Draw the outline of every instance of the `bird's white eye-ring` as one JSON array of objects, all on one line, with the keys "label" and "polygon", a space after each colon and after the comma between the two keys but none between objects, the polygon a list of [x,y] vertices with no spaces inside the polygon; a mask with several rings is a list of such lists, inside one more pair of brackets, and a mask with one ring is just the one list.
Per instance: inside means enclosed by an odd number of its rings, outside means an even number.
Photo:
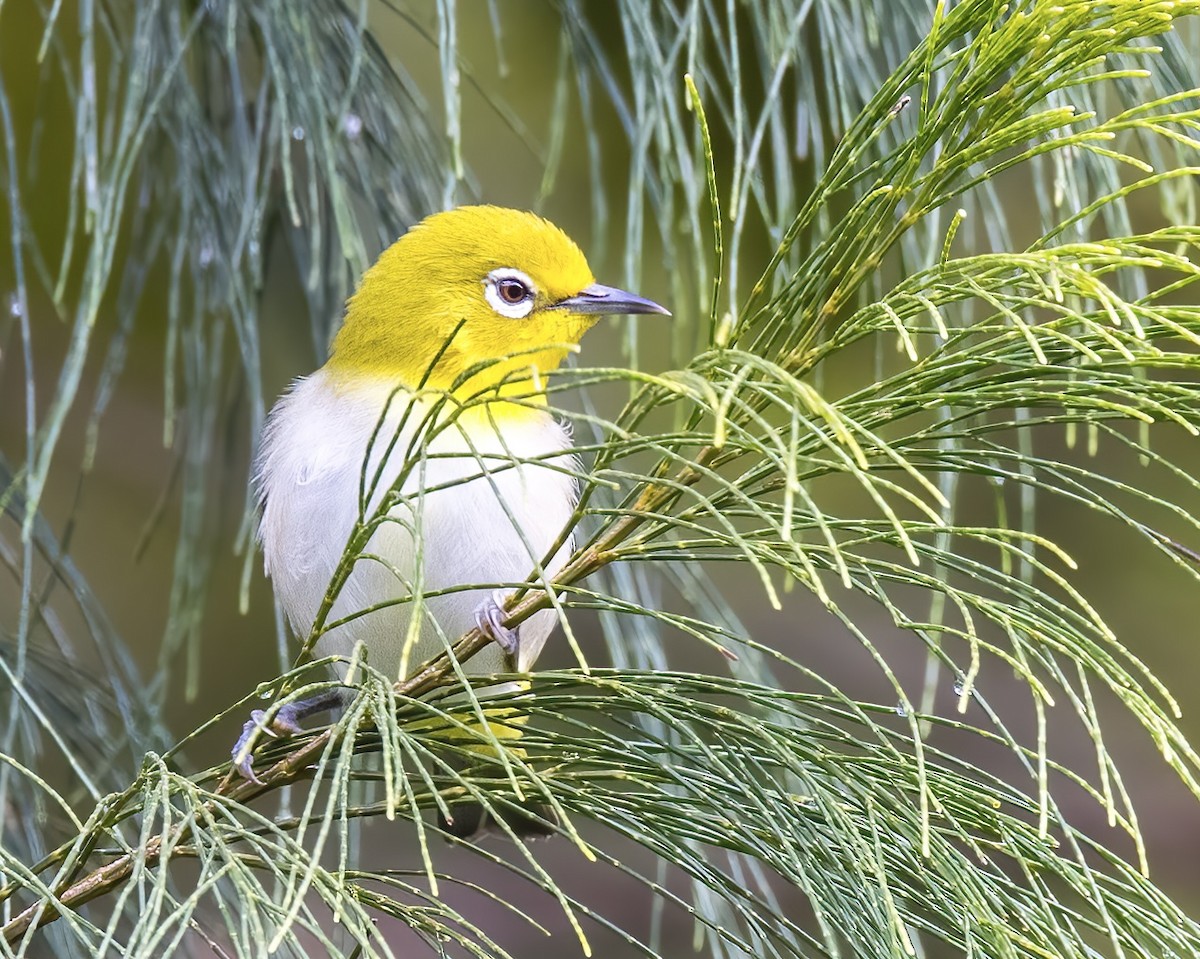
[{"label": "bird's white eye-ring", "polygon": [[521,271],[511,268],[500,268],[489,273],[484,282],[485,297],[490,306],[504,317],[516,319],[527,317],[533,309],[536,289],[532,280]]}]

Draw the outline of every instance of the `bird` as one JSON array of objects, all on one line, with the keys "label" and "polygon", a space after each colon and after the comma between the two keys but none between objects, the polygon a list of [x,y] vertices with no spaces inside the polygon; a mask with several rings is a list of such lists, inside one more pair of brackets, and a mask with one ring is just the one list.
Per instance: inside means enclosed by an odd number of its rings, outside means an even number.
[{"label": "bird", "polygon": [[[510,591],[486,585],[522,583],[535,574],[548,584],[573,550],[570,525],[578,500],[578,469],[569,428],[548,407],[545,381],[603,315],[671,314],[653,300],[597,282],[581,249],[563,230],[533,212],[477,204],[434,213],[408,229],[367,268],[350,300],[324,366],[292,383],[266,418],[254,471],[260,515],[258,537],[277,600],[297,637],[309,635],[356,522],[378,508],[390,488],[399,493],[333,602],[313,653],[341,658],[340,679],[360,643],[372,667],[399,682],[476,626],[493,642],[463,665],[471,673],[529,672],[557,622],[554,609],[538,611],[513,630],[504,625],[502,604]],[[268,725],[263,710],[254,710],[233,750],[234,766],[253,781],[252,742],[260,728],[282,735],[301,732],[300,719],[340,706],[343,692],[334,690],[280,707]],[[489,827],[488,818],[477,803],[458,803],[440,823],[451,835],[469,836]],[[441,431],[428,429],[440,409],[456,413]],[[413,467],[413,448],[424,444],[422,462]],[[547,828],[531,819],[524,831],[534,834]]]}]

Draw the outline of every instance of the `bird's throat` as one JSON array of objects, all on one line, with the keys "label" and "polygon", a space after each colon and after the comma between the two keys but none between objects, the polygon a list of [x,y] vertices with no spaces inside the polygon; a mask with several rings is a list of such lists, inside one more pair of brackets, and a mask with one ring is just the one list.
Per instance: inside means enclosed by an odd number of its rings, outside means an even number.
[{"label": "bird's throat", "polygon": [[561,366],[569,350],[558,344],[518,348],[510,355],[493,358],[493,352],[482,348],[468,337],[453,337],[431,345],[429,336],[400,341],[393,332],[347,323],[336,337],[325,371],[333,382],[351,386],[362,381],[386,381],[409,390],[448,393],[458,403],[475,405],[500,399],[545,404],[545,385],[548,376]]}]

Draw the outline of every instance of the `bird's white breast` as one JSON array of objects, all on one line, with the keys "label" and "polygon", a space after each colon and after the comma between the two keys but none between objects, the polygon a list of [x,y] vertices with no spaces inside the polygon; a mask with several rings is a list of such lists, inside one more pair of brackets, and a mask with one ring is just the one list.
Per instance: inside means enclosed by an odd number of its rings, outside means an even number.
[{"label": "bird's white breast", "polygon": [[[568,433],[549,413],[531,412],[519,417],[461,420],[425,446],[425,456],[415,463],[406,455],[422,410],[414,409],[405,425],[400,422],[409,400],[397,394],[372,441],[393,386],[383,383],[342,386],[322,371],[296,382],[270,412],[256,474],[263,505],[260,532],[267,572],[293,629],[302,639],[310,630],[359,514],[360,482],[366,460],[368,482],[382,465],[368,515],[409,462],[413,470],[400,486],[402,501],[374,534],[365,552],[379,558],[360,557],[327,618],[327,623],[369,610],[321,637],[316,649],[318,655],[350,655],[357,641],[366,644],[372,666],[399,679],[403,657],[407,673],[474,626],[474,612],[497,584],[523,582],[562,534],[578,499]],[[556,622],[553,610],[531,616],[521,627],[521,669],[529,669]],[[468,669],[479,674],[502,670],[500,649],[489,648],[470,661]],[[545,567],[550,578],[570,553],[569,539]],[[416,606],[424,606],[414,643],[404,650]],[[422,602],[393,601],[424,593]]]}]

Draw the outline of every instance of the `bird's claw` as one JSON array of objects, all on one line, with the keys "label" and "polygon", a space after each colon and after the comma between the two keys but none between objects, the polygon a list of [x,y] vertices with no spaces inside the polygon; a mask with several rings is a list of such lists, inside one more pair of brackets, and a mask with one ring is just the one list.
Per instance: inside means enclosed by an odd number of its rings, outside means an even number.
[{"label": "bird's claw", "polygon": [[506,614],[498,598],[503,599],[503,594],[495,592],[476,609],[475,616],[476,625],[483,634],[498,644],[504,652],[506,657],[515,665],[519,660],[520,637],[519,630],[508,627],[503,622]]},{"label": "bird's claw", "polygon": [[263,785],[253,770],[253,741],[256,733],[261,732],[273,738],[302,733],[303,729],[287,714],[287,706],[279,710],[270,722],[266,722],[266,711],[261,709],[253,710],[231,752],[234,767],[242,777],[258,785]]},{"label": "bird's claw", "polygon": [[340,702],[341,694],[334,689],[306,699],[287,703],[280,707],[268,723],[266,710],[259,709],[253,710],[231,752],[234,768],[243,778],[256,784],[263,785],[253,769],[253,748],[255,735],[261,732],[273,738],[299,735],[305,732],[298,720],[317,712],[333,708]]},{"label": "bird's claw", "polygon": [[274,736],[274,732],[263,722],[265,714],[263,710],[257,709],[252,711],[250,719],[245,722],[240,735],[231,751],[231,755],[234,769],[245,779],[258,785],[263,784],[253,770],[253,740],[257,732],[262,731]]}]

